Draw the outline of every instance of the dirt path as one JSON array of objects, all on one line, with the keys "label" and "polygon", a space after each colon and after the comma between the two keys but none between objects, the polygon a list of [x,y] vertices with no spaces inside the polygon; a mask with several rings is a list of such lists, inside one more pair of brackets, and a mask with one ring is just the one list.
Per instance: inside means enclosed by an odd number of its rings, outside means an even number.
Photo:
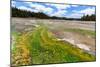
[{"label": "dirt path", "polygon": [[95,22],[91,21],[75,21],[61,20],[54,20],[40,19],[34,19],[30,18],[32,19],[22,18],[12,18],[11,22],[12,20],[11,25],[12,26],[14,26],[16,30],[20,30],[21,31],[26,29],[27,30],[32,30],[30,29],[34,27],[34,25],[38,24],[42,24],[40,23],[47,25],[48,27],[57,29],[62,28],[77,28],[91,30],[95,30]]}]

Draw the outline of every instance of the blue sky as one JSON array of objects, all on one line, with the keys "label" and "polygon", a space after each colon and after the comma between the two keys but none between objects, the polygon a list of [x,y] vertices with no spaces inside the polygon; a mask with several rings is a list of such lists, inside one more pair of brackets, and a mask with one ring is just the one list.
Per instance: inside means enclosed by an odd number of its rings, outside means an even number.
[{"label": "blue sky", "polygon": [[30,11],[38,13],[38,12],[42,12],[46,14],[46,15],[53,16],[61,17],[76,18],[80,18],[84,15],[86,15],[89,14],[87,15],[95,14],[95,6],[89,6],[83,5],[85,6],[81,5],[75,5],[61,4],[47,3],[41,3],[37,2],[39,3],[35,2],[24,2],[12,1],[12,7],[15,7],[19,9],[24,10]]},{"label": "blue sky", "polygon": [[51,2],[64,3],[77,4],[87,4],[92,5],[96,5],[96,0],[15,0],[18,1],[31,1],[44,2]]}]

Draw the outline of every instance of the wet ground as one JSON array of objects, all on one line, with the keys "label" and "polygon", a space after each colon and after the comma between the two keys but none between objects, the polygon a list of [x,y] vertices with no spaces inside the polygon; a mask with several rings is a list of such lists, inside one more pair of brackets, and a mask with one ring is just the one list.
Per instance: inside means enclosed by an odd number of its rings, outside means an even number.
[{"label": "wet ground", "polygon": [[75,21],[61,20],[56,20],[48,19],[50,20],[45,19],[41,19],[27,18],[12,18],[11,27],[11,31],[13,32],[15,31],[20,33],[27,32],[32,30],[37,26],[42,24],[43,25],[47,26],[50,31],[59,39],[57,40],[61,40],[66,41],[80,48],[89,52],[90,52],[90,53],[95,55],[95,37],[93,37],[89,35],[85,35],[79,34],[81,33],[67,31],[66,29],[80,29],[92,31],[95,31],[95,22],[91,21]]}]

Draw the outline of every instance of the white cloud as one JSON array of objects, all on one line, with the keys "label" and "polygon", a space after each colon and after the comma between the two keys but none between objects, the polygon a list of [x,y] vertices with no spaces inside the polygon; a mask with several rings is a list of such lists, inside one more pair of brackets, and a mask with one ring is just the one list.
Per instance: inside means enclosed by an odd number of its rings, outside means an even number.
[{"label": "white cloud", "polygon": [[66,16],[67,11],[65,10],[60,10],[56,12],[55,13],[50,15],[51,16],[63,17],[64,17],[65,14]]},{"label": "white cloud", "polygon": [[60,3],[64,3],[77,4],[83,4],[87,5],[85,4],[92,5],[96,5],[96,0],[22,0],[25,1],[31,1],[44,2],[51,2]]},{"label": "white cloud", "polygon": [[45,8],[43,12],[47,13],[48,14],[52,14],[53,10],[52,8]]},{"label": "white cloud", "polygon": [[30,6],[31,7],[40,11],[42,11],[46,8],[42,5],[36,4],[29,4]]},{"label": "white cloud", "polygon": [[17,3],[14,1],[12,1],[11,4],[12,8],[13,7],[17,6],[15,4]]},{"label": "white cloud", "polygon": [[29,8],[24,6],[20,6],[19,8],[18,6],[18,9],[30,11],[36,12],[37,14],[38,11],[34,9]]},{"label": "white cloud", "polygon": [[54,6],[59,9],[63,9],[71,7],[69,6],[71,5],[66,5],[60,4],[51,4]]},{"label": "white cloud", "polygon": [[82,13],[86,15],[89,14],[87,15],[95,14],[95,7],[91,7],[93,8],[88,8],[78,11],[74,11],[72,12],[78,13]]},{"label": "white cloud", "polygon": [[18,9],[30,11],[31,11],[33,10],[24,6],[20,6],[19,8],[18,6]]},{"label": "white cloud", "polygon": [[53,8],[47,7],[38,3],[34,3],[34,4],[31,2],[27,2],[25,3],[29,4],[30,7],[38,11],[39,12],[43,12],[49,14],[51,14],[53,12]]},{"label": "white cloud", "polygon": [[64,4],[54,4],[50,3],[52,4],[48,3],[45,5],[48,5],[56,7],[58,10],[63,9],[70,8],[70,5]]},{"label": "white cloud", "polygon": [[45,7],[45,6],[38,3],[27,2],[23,2],[27,4],[28,4],[29,7],[24,6],[23,4],[23,6],[19,6],[18,9],[19,9],[30,11],[38,13],[36,12],[42,12],[47,14],[51,14],[53,12],[53,8],[47,7]]},{"label": "white cloud", "polygon": [[73,7],[78,7],[78,5],[70,5]]},{"label": "white cloud", "polygon": [[72,13],[72,14],[65,16],[68,18],[80,18],[84,15],[83,14],[77,13]]},{"label": "white cloud", "polygon": [[87,9],[80,11],[80,13],[89,14],[89,15],[94,14],[95,14],[95,8],[87,8]]},{"label": "white cloud", "polygon": [[31,2],[23,2],[29,5],[27,6],[29,6],[34,9],[40,10],[46,8],[44,6],[37,3],[34,3],[34,4]]}]

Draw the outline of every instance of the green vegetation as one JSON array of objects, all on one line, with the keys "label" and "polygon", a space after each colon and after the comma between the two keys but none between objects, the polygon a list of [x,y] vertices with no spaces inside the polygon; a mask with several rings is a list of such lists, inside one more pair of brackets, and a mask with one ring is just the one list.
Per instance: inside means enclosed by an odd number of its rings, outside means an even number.
[{"label": "green vegetation", "polygon": [[88,21],[96,21],[96,15],[94,14],[90,15],[83,15],[85,16],[81,17],[81,20]]},{"label": "green vegetation", "polygon": [[[95,61],[95,56],[87,53],[82,50],[83,49],[78,48],[67,42],[62,41],[58,41],[56,37],[44,26],[38,26],[40,27],[35,27],[37,28],[33,31],[28,32],[26,33],[22,33],[20,36],[19,34],[15,40],[15,44],[11,44],[16,46],[12,49],[12,62],[11,64],[16,66],[21,65],[37,64],[41,64],[54,63],[72,62],[78,62],[82,61],[80,62],[89,61]],[[92,34],[94,35],[94,33],[89,33],[89,34],[93,35]],[[14,37],[17,35],[13,35]],[[83,30],[78,31],[80,32]],[[89,31],[85,32],[86,33]],[[13,51],[14,49],[14,53]]]}]

